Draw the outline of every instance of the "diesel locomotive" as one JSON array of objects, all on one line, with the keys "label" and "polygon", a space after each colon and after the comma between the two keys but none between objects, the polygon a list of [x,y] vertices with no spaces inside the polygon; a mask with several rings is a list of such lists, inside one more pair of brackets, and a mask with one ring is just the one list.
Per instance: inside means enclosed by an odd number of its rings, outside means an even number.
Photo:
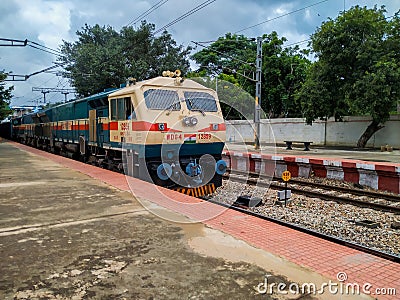
[{"label": "diesel locomotive", "polygon": [[165,71],[162,76],[139,82],[131,78],[124,87],[105,91],[88,97],[72,101],[40,111],[12,119],[12,138],[22,143],[103,167],[120,171],[126,174],[195,196],[200,196],[212,193],[222,184],[222,176],[226,170],[226,162],[220,158],[225,142],[225,125],[218,97],[214,90],[207,88],[193,80],[181,78],[178,70],[174,72]]}]

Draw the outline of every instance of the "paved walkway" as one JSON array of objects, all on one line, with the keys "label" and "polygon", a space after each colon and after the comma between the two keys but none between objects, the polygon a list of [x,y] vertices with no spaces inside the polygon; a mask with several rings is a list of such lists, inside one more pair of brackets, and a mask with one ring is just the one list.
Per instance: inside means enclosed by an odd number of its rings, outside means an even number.
[{"label": "paved walkway", "polygon": [[[211,203],[203,201],[132,178],[127,179],[124,175],[105,170],[18,144],[14,143],[16,147],[47,158],[74,169],[123,190],[131,190],[136,197],[149,200],[171,210],[185,215],[194,220],[199,220],[210,227],[220,230],[237,238],[241,239],[254,246],[264,250],[337,281],[337,275],[347,279],[345,283],[359,285],[361,290],[365,287],[371,296],[381,299],[399,299],[400,289],[400,265],[380,258],[321,239],[263,220],[231,210],[227,210]],[[390,289],[396,289],[398,296],[378,295],[382,289]]]}]

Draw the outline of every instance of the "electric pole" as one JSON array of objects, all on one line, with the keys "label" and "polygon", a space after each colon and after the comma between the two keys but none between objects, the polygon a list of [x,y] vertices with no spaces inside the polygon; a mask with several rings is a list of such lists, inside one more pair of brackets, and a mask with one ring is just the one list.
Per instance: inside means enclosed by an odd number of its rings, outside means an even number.
[{"label": "electric pole", "polygon": [[260,125],[261,103],[261,83],[262,61],[262,37],[257,37],[257,45],[256,68],[256,81],[255,104],[254,121],[255,127],[255,149],[260,149]]},{"label": "electric pole", "polygon": [[6,43],[0,43],[0,46],[20,47],[24,47],[27,46],[28,42],[28,40],[27,39],[23,40],[10,39],[4,38],[0,38],[0,41]]},{"label": "electric pole", "polygon": [[64,94],[65,98],[64,102],[67,102],[67,95],[71,92],[69,91],[65,91],[60,93]]},{"label": "electric pole", "polygon": [[46,94],[52,92],[59,92],[65,95],[65,102],[67,99],[67,94],[72,93],[76,92],[75,91],[74,89],[69,89],[51,88],[46,88],[34,87],[33,86],[32,91],[37,91],[42,93],[44,97],[44,103],[46,103]]},{"label": "electric pole", "polygon": [[50,92],[51,91],[46,91],[42,90],[41,92],[43,95],[43,101],[44,105],[46,102],[46,94]]}]

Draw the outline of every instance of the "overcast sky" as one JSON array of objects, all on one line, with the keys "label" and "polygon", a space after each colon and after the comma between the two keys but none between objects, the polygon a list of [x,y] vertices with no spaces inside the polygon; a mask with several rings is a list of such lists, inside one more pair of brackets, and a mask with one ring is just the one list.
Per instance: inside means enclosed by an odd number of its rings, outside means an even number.
[{"label": "overcast sky", "polygon": [[[385,5],[390,17],[400,8],[400,0],[294,0],[217,0],[167,29],[179,44],[195,46],[190,41],[211,41],[229,32],[237,32],[249,37],[255,37],[276,30],[280,37],[285,36],[290,44],[305,40],[328,18],[335,18],[339,12],[356,5],[371,7]],[[0,38],[29,40],[57,50],[63,40],[72,41],[76,40],[76,31],[86,24],[91,25],[109,25],[118,31],[151,7],[161,1],[157,0],[122,0],[116,1],[99,0],[0,0]],[[0,70],[21,75],[27,75],[51,66],[55,60],[55,56],[31,47],[0,47]],[[47,87],[70,88],[67,80],[53,73],[43,73],[34,76],[23,82],[8,82],[15,87],[12,105],[35,105],[35,101],[44,99],[40,92],[32,92],[32,87]],[[156,25],[156,30],[204,2],[205,0],[164,0],[164,4],[146,17],[147,21]],[[64,95],[57,93],[46,94],[47,101],[54,102],[64,100]],[[271,20],[253,28],[241,31],[243,29],[268,20]],[[296,12],[280,18],[272,19],[295,11]],[[68,98],[73,98],[71,93]]]}]

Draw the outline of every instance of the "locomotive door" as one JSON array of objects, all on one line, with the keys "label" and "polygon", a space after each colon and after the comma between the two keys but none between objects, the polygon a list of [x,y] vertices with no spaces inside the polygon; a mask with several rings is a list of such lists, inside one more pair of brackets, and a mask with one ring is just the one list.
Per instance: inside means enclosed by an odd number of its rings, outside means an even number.
[{"label": "locomotive door", "polygon": [[97,128],[96,115],[96,111],[95,109],[93,110],[89,110],[89,142],[97,142]]}]

